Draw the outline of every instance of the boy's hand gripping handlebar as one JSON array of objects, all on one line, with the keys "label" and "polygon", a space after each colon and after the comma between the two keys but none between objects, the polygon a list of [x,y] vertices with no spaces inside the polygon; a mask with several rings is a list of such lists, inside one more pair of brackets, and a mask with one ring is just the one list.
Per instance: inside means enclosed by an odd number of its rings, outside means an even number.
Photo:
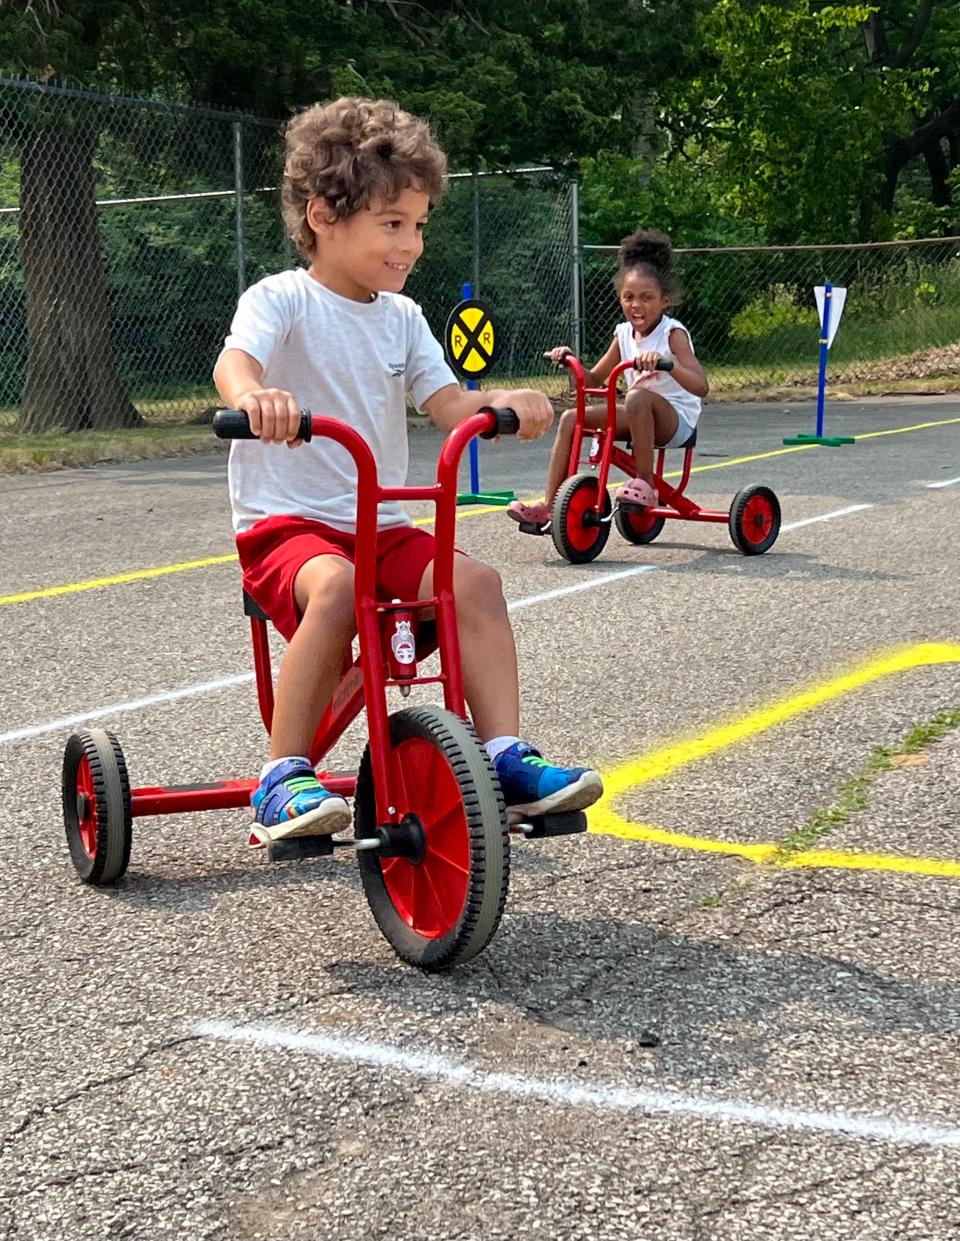
[{"label": "boy's hand gripping handlebar", "polygon": [[[212,424],[214,433],[219,439],[252,440],[260,438],[251,430],[248,414],[243,410],[221,409],[215,413]],[[306,443],[312,439],[312,422],[313,416],[310,410],[302,410],[298,438]]]}]

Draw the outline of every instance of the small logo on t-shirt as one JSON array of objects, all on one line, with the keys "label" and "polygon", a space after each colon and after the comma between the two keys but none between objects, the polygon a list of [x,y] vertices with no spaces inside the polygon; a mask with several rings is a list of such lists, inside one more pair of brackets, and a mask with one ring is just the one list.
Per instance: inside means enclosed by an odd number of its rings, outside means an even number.
[{"label": "small logo on t-shirt", "polygon": [[392,377],[397,377],[402,376],[405,372],[406,366],[405,362],[391,362],[387,364]]}]

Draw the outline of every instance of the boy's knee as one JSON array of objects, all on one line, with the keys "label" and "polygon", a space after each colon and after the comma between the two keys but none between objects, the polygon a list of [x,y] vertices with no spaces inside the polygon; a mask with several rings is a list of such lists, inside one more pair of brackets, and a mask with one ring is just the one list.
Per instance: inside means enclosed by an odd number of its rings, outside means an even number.
[{"label": "boy's knee", "polygon": [[454,577],[454,591],[460,617],[469,621],[472,615],[479,613],[501,612],[505,609],[501,575],[493,568],[464,556],[456,556]]},{"label": "boy's knee", "polygon": [[559,431],[565,434],[569,434],[572,432],[576,419],[577,412],[575,408],[568,408],[560,415],[559,424]]},{"label": "boy's knee", "polygon": [[297,595],[305,595],[302,607],[304,615],[322,613],[329,621],[346,627],[354,625],[355,597],[354,571],[350,564],[336,557],[328,560],[308,565],[302,579],[297,581]]}]

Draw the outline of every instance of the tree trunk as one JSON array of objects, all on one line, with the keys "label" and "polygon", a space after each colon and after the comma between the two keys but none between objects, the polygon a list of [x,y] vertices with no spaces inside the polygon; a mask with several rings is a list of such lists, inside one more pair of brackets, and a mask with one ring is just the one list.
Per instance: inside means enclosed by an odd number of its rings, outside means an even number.
[{"label": "tree trunk", "polygon": [[37,127],[26,137],[21,154],[20,242],[26,290],[29,361],[17,426],[20,432],[38,432],[58,427],[69,430],[133,427],[142,421],[116,374],[111,338],[109,292],[96,204],[93,156],[98,136],[94,128],[77,124],[70,130],[66,117],[48,128]]}]

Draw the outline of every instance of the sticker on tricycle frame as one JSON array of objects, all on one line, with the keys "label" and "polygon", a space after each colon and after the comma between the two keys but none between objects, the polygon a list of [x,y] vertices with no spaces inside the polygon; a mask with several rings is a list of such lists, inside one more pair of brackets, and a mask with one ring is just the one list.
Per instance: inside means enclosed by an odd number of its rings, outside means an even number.
[{"label": "sticker on tricycle frame", "polygon": [[495,361],[497,353],[497,335],[493,318],[489,310],[481,302],[470,298],[458,304],[451,312],[447,322],[444,342],[447,359],[452,368],[462,377],[476,379],[489,372]]}]

